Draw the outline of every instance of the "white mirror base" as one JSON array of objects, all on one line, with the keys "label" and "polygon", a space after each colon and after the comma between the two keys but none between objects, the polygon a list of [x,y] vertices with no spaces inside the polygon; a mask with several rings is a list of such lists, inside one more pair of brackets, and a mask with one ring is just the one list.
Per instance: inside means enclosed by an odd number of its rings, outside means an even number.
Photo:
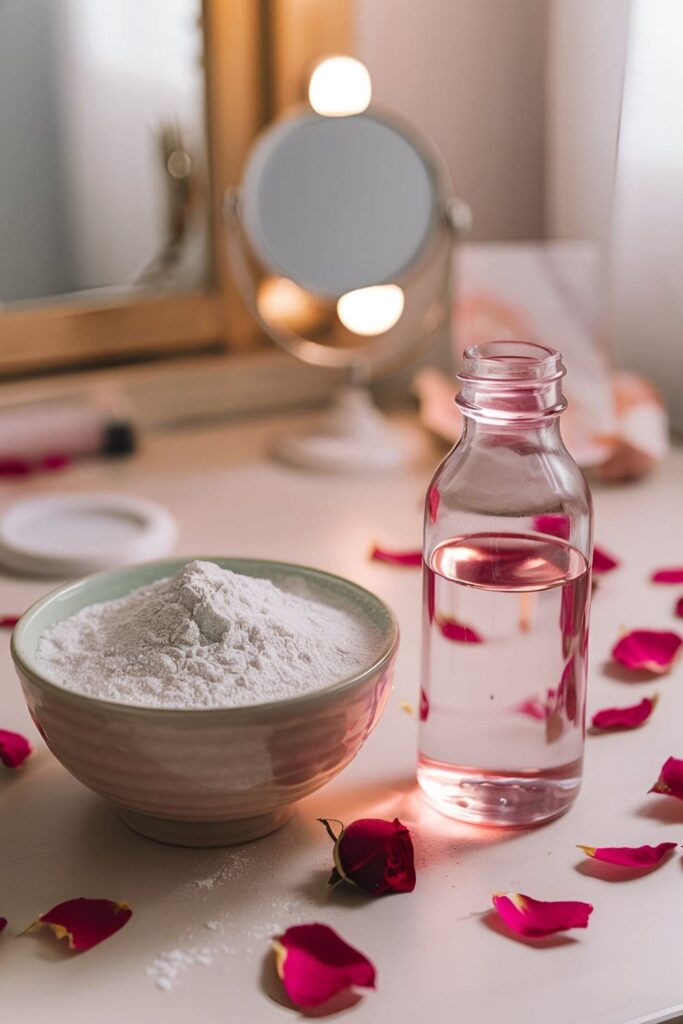
[{"label": "white mirror base", "polygon": [[414,457],[414,444],[396,427],[389,422],[374,404],[369,390],[357,387],[347,387],[338,393],[331,404],[318,418],[311,430],[279,439],[271,450],[276,458],[289,464],[316,470],[339,473],[363,473],[380,470],[388,470],[412,464]]}]

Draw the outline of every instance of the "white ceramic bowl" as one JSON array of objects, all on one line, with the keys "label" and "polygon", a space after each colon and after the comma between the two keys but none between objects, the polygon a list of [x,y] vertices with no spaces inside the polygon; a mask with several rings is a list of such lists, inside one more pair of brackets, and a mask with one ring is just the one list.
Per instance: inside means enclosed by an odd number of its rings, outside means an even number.
[{"label": "white ceramic bowl", "polygon": [[60,588],[36,603],[22,617],[12,633],[11,651],[31,716],[49,748],[72,775],[115,805],[124,821],[134,830],[163,842],[194,846],[228,845],[264,836],[289,819],[296,802],[328,782],[352,760],[381,716],[389,693],[398,643],[398,628],[391,612],[375,595],[345,579],[305,567],[269,561],[207,557],[226,569],[283,583],[298,577],[319,600],[343,605],[376,625],[381,637],[374,660],[362,672],[317,691],[264,705],[219,709],[176,710],[120,704],[69,691],[47,678],[35,658],[38,641],[47,628],[90,604],[120,597],[141,586],[173,574],[191,559],[152,562],[109,571]]}]

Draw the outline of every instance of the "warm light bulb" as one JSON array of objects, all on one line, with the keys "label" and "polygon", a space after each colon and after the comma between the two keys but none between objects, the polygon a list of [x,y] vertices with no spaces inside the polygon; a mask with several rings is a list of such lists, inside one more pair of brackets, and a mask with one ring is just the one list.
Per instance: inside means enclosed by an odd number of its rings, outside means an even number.
[{"label": "warm light bulb", "polygon": [[370,104],[372,89],[370,75],[364,64],[354,58],[346,56],[334,56],[321,61],[315,68],[309,81],[308,96],[311,107],[319,114],[326,116],[347,116],[363,112]]},{"label": "warm light bulb", "polygon": [[337,313],[344,327],[357,334],[367,336],[379,335],[388,331],[397,323],[403,312],[405,301],[403,290],[395,284],[389,284],[359,289],[346,293],[337,302]]}]

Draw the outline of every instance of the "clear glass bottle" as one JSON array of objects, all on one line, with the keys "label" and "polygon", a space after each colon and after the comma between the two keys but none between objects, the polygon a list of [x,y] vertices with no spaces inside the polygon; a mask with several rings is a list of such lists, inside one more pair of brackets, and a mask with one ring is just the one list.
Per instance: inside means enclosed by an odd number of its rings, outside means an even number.
[{"label": "clear glass bottle", "polygon": [[449,816],[474,823],[520,827],[550,819],[564,812],[577,796],[582,771],[592,547],[592,504],[586,481],[562,442],[558,419],[566,405],[560,384],[565,372],[559,352],[533,343],[502,341],[469,348],[465,352],[457,402],[464,419],[463,436],[439,467],[427,493],[424,536],[423,637],[418,782],[430,803]]}]

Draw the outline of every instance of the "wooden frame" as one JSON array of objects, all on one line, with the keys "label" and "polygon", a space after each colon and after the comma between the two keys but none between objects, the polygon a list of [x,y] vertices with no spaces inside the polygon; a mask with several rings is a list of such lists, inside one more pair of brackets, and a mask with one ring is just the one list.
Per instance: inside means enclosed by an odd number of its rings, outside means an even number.
[{"label": "wooden frame", "polygon": [[225,188],[239,181],[244,160],[255,135],[277,112],[301,98],[301,81],[314,59],[328,52],[347,48],[351,38],[348,0],[202,0],[202,17],[205,36],[206,99],[211,189],[210,233],[213,277],[206,289],[169,295],[124,296],[43,303],[0,312],[0,381],[32,375],[143,360],[181,353],[242,349],[255,345],[261,334],[243,306],[229,272],[221,210]]}]

